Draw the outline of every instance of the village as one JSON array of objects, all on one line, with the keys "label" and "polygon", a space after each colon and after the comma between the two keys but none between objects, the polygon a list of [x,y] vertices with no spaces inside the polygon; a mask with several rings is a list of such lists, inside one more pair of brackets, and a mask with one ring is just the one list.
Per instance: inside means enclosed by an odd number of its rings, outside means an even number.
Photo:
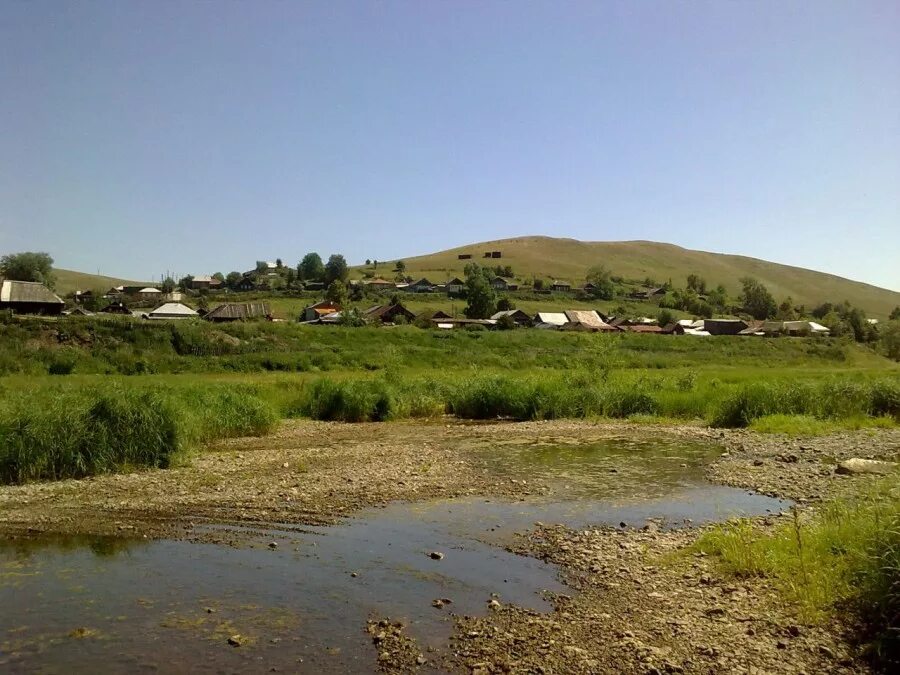
[{"label": "village", "polygon": [[[608,333],[631,333],[687,336],[828,337],[833,333],[829,327],[809,318],[788,317],[760,319],[731,316],[710,317],[708,308],[687,318],[678,318],[661,303],[668,290],[664,287],[637,287],[627,292],[627,299],[647,314],[583,307],[584,301],[597,297],[597,285],[590,281],[574,287],[569,281],[554,280],[523,285],[510,277],[493,274],[492,267],[479,268],[496,299],[484,316],[473,316],[467,309],[463,313],[438,310],[411,311],[403,298],[466,298],[468,281],[458,277],[439,283],[402,277],[402,260],[398,265],[398,280],[391,281],[367,272],[361,279],[343,281],[340,276],[327,285],[324,280],[295,281],[280,262],[258,262],[256,268],[241,274],[231,273],[227,280],[222,274],[186,276],[176,285],[171,278],[158,285],[119,285],[102,292],[90,289],[76,290],[63,299],[43,283],[32,281],[0,280],[0,309],[21,315],[91,317],[126,317],[149,321],[202,320],[214,323],[257,320],[280,321],[292,320],[309,325],[336,326],[393,326],[413,324],[422,328],[484,330],[532,329]],[[315,299],[290,318],[275,315],[269,300],[285,293],[282,287],[285,276],[300,289],[292,295]],[[517,297],[553,300],[549,309],[530,312],[515,307]],[[566,299],[578,299],[579,308],[561,309]],[[485,257],[500,258],[500,251],[486,252]],[[876,327],[877,319],[866,319],[867,326]],[[705,303],[706,297],[700,294],[698,302]]]}]

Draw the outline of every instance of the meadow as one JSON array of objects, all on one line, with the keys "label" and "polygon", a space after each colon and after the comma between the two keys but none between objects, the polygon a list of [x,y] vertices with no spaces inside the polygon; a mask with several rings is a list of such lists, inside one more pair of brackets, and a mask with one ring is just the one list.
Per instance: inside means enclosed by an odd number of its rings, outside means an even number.
[{"label": "meadow", "polygon": [[197,322],[151,323],[125,319],[69,319],[54,321],[25,320],[0,323],[0,480],[10,482],[83,476],[137,466],[164,467],[215,437],[267,433],[279,418],[296,417],[351,422],[426,418],[449,414],[462,418],[528,420],[567,418],[603,418],[700,423],[798,433],[869,426],[894,426],[900,419],[900,367],[862,346],[838,340],[674,337],[646,335],[606,335],[533,331],[431,331],[414,327],[364,328],[309,326],[284,323],[209,324]]}]

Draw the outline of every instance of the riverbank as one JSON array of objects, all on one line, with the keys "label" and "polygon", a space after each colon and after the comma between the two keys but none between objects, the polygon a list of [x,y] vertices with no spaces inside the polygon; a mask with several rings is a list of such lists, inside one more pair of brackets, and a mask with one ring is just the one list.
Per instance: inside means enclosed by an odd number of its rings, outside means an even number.
[{"label": "riverbank", "polygon": [[[218,441],[183,467],[55,482],[0,487],[0,535],[19,538],[61,533],[157,539],[178,539],[243,547],[264,545],[252,532],[257,525],[326,525],[367,507],[470,496],[535,501],[557,499],[578,485],[544,475],[530,480],[527,473],[509,473],[496,459],[523,447],[575,447],[607,440],[623,446],[603,467],[614,495],[616,484],[638,485],[633,474],[647,468],[624,461],[635,439],[672,445],[705,444],[706,450],[667,457],[667,470],[680,467],[696,478],[795,500],[803,510],[865,488],[872,476],[839,474],[837,464],[851,458],[896,461],[900,456],[900,430],[866,430],[813,438],[796,438],[702,427],[568,421],[509,423],[465,423],[447,418],[435,422],[349,425],[301,420],[282,423],[273,436]],[[559,565],[561,579],[572,591],[552,596],[553,612],[541,614],[505,603],[501,586],[482,618],[458,617],[451,646],[428,652],[391,623],[388,631],[374,630],[373,666],[396,672],[433,667],[482,673],[503,672],[863,672],[866,667],[841,623],[803,623],[765,579],[732,580],[719,575],[708,556],[682,553],[700,536],[697,529],[668,530],[636,521],[617,528],[600,527],[575,530],[548,522],[503,542],[507,549]],[[777,524],[782,518],[776,514],[758,521],[761,528]],[[651,495],[653,477],[648,474],[645,489]],[[628,487],[632,499],[643,496]],[[213,524],[251,527],[207,527]]]}]

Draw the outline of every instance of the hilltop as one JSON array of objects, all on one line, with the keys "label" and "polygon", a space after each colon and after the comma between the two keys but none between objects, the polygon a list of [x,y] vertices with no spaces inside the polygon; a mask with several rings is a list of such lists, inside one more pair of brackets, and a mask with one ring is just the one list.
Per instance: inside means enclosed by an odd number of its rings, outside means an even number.
[{"label": "hilltop", "polygon": [[[487,265],[509,265],[517,278],[528,282],[534,277],[564,280],[576,284],[583,282],[587,269],[602,263],[614,274],[635,282],[650,278],[660,283],[670,280],[677,286],[684,286],[688,274],[699,274],[712,286],[723,284],[730,294],[736,296],[740,290],[740,277],[753,276],[768,287],[778,302],[789,296],[797,303],[811,307],[826,301],[840,302],[845,300],[863,309],[871,316],[884,319],[900,302],[900,293],[830,274],[743,256],[691,250],[670,244],[646,241],[592,242],[542,236],[529,236],[476,243],[430,254],[403,259],[409,277],[429,277],[432,282],[442,282],[453,276],[461,275],[466,264],[472,261]],[[395,261],[379,262],[377,273],[389,274]],[[501,259],[484,259],[483,254],[489,251],[501,251]],[[459,254],[472,254],[472,260],[458,260]]]}]

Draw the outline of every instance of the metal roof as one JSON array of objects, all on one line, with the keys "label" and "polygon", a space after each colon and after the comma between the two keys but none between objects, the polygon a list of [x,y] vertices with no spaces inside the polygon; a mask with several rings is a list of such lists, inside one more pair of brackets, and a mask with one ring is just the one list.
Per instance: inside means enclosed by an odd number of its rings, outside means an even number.
[{"label": "metal roof", "polygon": [[559,312],[538,312],[535,318],[535,323],[543,323],[561,326],[569,322],[565,313]]},{"label": "metal roof", "polygon": [[204,318],[211,320],[214,319],[230,319],[239,320],[257,318],[264,318],[270,314],[269,306],[267,302],[248,302],[244,303],[228,303],[222,304],[207,312]]},{"label": "metal roof", "polygon": [[0,302],[9,303],[61,304],[65,304],[61,299],[42,283],[11,280],[4,280],[0,286]]},{"label": "metal roof", "polygon": [[187,318],[197,316],[197,312],[187,306],[180,303],[166,303],[147,314],[148,318]]}]

